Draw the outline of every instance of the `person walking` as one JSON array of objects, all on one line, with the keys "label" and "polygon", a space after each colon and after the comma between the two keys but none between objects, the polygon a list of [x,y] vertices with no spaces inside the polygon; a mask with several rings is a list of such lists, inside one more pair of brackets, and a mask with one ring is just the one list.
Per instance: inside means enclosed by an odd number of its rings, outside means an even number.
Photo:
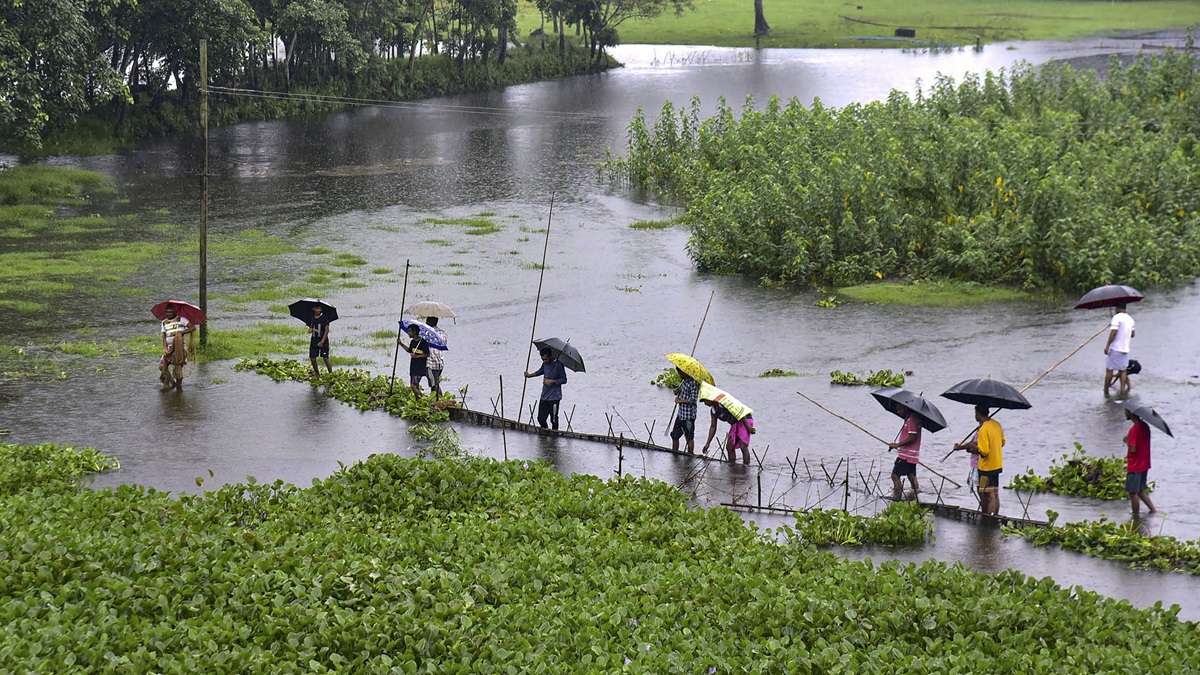
[{"label": "person walking", "polygon": [[524,374],[527,379],[540,376],[544,379],[538,406],[538,423],[541,428],[548,428],[549,422],[554,430],[559,430],[559,412],[562,396],[562,385],[567,382],[566,370],[562,363],[557,359],[553,350],[547,347],[538,350],[544,364],[538,370]]},{"label": "person walking", "polygon": [[195,329],[187,317],[179,315],[176,307],[169,303],[165,309],[165,318],[161,320],[160,332],[162,343],[162,355],[159,362],[160,372],[160,380],[164,390],[172,388],[181,389],[183,377],[183,364],[187,362],[188,353],[182,337],[192,333]]},{"label": "person walking", "polygon": [[[440,383],[444,365],[444,357],[443,350],[437,349],[430,349],[428,354],[427,369],[427,378],[433,393],[436,397],[440,398],[442,394]],[[425,319],[426,324],[435,330],[443,345],[448,344],[445,331],[438,326],[439,317],[431,316]]]},{"label": "person walking", "polygon": [[421,381],[427,377],[428,367],[428,357],[431,350],[427,342],[420,334],[420,328],[415,324],[409,324],[406,331],[410,339],[407,345],[401,344],[402,348],[411,355],[410,362],[410,388],[417,397],[423,396]]},{"label": "person walking", "polygon": [[1117,306],[1110,323],[1110,330],[1104,350],[1106,357],[1106,369],[1104,387],[1105,397],[1109,396],[1111,387],[1114,382],[1119,380],[1118,397],[1127,398],[1131,389],[1128,370],[1131,343],[1135,333],[1135,321],[1127,311],[1125,303]]},{"label": "person walking", "polygon": [[1145,503],[1150,513],[1155,513],[1156,509],[1149,496],[1148,483],[1148,472],[1151,467],[1151,435],[1149,425],[1130,410],[1126,410],[1125,416],[1132,424],[1124,438],[1127,449],[1127,462],[1126,491],[1129,495],[1133,518],[1140,517],[1140,503]]},{"label": "person walking", "polygon": [[913,490],[913,501],[917,501],[919,488],[918,480],[916,474],[916,467],[918,463],[922,429],[919,417],[914,413],[910,413],[904,420],[896,441],[888,444],[888,447],[897,451],[897,458],[894,463],[891,477],[893,484],[893,499],[899,501],[903,496],[903,477],[908,476]]},{"label": "person walking", "polygon": [[699,399],[710,408],[710,425],[707,438],[701,452],[706,454],[715,436],[718,421],[724,421],[730,425],[726,440],[727,460],[731,463],[736,462],[736,450],[741,449],[744,464],[750,464],[749,446],[751,437],[756,431],[751,409],[723,390],[703,382],[700,387]]},{"label": "person walking", "polygon": [[699,383],[677,366],[676,370],[681,379],[680,385],[675,390],[675,401],[678,407],[676,417],[670,435],[672,442],[672,449],[678,452],[680,437],[686,439],[686,447],[689,454],[695,454],[695,428],[699,391]]},{"label": "person walking", "polygon": [[309,357],[314,379],[319,379],[318,357],[322,358],[329,373],[332,373],[329,345],[330,322],[323,314],[323,308],[319,305],[314,305],[312,309],[312,317],[307,323],[310,336]]},{"label": "person walking", "polygon": [[973,439],[961,444],[957,444],[955,448],[978,456],[978,488],[981,510],[986,515],[997,515],[999,510],[999,482],[1003,467],[1003,457],[1002,452],[1005,441],[1003,430],[1000,424],[990,417],[988,407],[983,405],[975,405],[975,420],[981,424]]}]

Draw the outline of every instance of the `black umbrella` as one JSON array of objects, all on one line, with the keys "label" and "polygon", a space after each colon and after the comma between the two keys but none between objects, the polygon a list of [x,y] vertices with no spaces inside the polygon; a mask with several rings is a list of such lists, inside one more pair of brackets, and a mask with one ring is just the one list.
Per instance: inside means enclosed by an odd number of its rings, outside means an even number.
[{"label": "black umbrella", "polygon": [[1131,287],[1123,285],[1106,285],[1091,290],[1081,297],[1074,307],[1076,309],[1091,309],[1117,306],[1140,301],[1145,297],[1141,292]]},{"label": "black umbrella", "polygon": [[316,299],[310,298],[306,298],[289,304],[289,314],[307,324],[313,320],[313,307],[321,307],[322,311],[322,318],[329,322],[337,320],[338,316],[336,308],[333,306]]},{"label": "black umbrella", "polygon": [[990,408],[1017,409],[1028,409],[1032,407],[1029,401],[1013,387],[1005,383],[991,379],[981,378],[966,380],[958,383],[943,393],[943,397],[962,403],[974,405],[984,405]]},{"label": "black umbrella", "polygon": [[1164,419],[1150,406],[1135,400],[1128,400],[1123,403],[1123,407],[1128,411],[1143,421],[1165,433],[1173,438],[1173,435]]},{"label": "black umbrella", "polygon": [[583,360],[578,350],[569,344],[569,340],[565,341],[559,338],[554,337],[545,339],[537,339],[532,342],[540,350],[549,348],[564,367],[576,372],[585,372],[585,368]]},{"label": "black umbrella", "polygon": [[915,414],[919,419],[922,427],[931,432],[936,432],[945,428],[947,424],[943,416],[936,406],[919,395],[905,389],[893,387],[885,387],[870,393],[886,410],[903,419],[907,418],[909,414]]}]

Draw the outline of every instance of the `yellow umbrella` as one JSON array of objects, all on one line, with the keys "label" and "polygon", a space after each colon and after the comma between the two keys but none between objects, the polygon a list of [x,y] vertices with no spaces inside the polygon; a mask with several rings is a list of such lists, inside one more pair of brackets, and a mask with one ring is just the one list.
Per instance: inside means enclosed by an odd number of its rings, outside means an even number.
[{"label": "yellow umbrella", "polygon": [[709,384],[714,384],[714,379],[707,369],[695,358],[682,353],[670,353],[665,355],[667,360],[688,375],[699,382],[705,382]]}]

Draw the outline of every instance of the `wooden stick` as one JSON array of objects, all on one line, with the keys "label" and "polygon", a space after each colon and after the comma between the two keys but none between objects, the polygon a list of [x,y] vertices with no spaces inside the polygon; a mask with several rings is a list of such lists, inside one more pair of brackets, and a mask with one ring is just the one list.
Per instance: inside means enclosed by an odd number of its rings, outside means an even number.
[{"label": "wooden stick", "polygon": [[506,429],[507,425],[504,414],[504,387],[502,373],[499,376],[500,391],[499,395],[500,407],[500,416],[502,420],[501,425],[504,460],[508,462],[508,457],[506,437]]},{"label": "wooden stick", "polygon": [[[527,359],[524,373],[528,373],[533,349],[533,340],[535,339],[537,320],[540,303],[540,297],[543,285],[544,276],[552,218],[555,195],[552,192],[549,208],[541,267],[539,274],[539,280],[532,323],[530,340],[527,353]],[[528,378],[523,378],[521,400],[518,410],[523,408]]]},{"label": "wooden stick", "polygon": [[[694,357],[702,331],[706,321],[712,301],[715,296],[715,289],[710,293],[710,297],[695,337],[690,355]],[[668,423],[665,428],[670,433],[673,429],[673,425],[674,417],[677,411],[678,403],[679,402],[675,401],[671,412],[669,416]]]},{"label": "wooden stick", "polygon": [[[801,392],[795,392],[800,396],[824,411],[848,423],[886,446],[889,443],[855,422],[827,408]],[[940,473],[921,462],[916,463],[931,473],[946,480],[956,487],[961,488],[962,485]]]},{"label": "wooden stick", "polygon": [[[398,361],[398,354],[401,343],[401,335],[402,331],[398,325],[394,356],[393,367],[389,384],[388,394],[391,395],[394,387]],[[403,320],[406,298],[407,283],[409,274],[410,260],[406,260],[405,271],[402,294],[402,300],[400,316],[401,321]]]}]

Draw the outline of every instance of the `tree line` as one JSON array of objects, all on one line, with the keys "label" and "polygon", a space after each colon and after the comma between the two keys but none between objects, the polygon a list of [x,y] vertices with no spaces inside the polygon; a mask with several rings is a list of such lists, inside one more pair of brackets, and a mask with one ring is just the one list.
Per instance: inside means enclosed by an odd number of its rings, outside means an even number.
[{"label": "tree line", "polygon": [[[48,130],[68,124],[81,114],[102,109],[120,119],[135,106],[160,107],[167,101],[192,106],[197,90],[199,41],[207,38],[210,84],[280,90],[324,90],[331,85],[337,93],[398,95],[415,75],[417,59],[435,55],[450,69],[506,64],[511,46],[523,44],[515,29],[519,0],[0,0],[0,139],[35,148]],[[572,50],[584,50],[590,63],[600,66],[607,57],[605,49],[617,43],[617,27],[626,19],[655,17],[669,8],[680,14],[692,0],[536,0],[533,4],[542,15],[540,50],[546,50],[546,22],[559,37],[548,46],[564,62]]]}]

